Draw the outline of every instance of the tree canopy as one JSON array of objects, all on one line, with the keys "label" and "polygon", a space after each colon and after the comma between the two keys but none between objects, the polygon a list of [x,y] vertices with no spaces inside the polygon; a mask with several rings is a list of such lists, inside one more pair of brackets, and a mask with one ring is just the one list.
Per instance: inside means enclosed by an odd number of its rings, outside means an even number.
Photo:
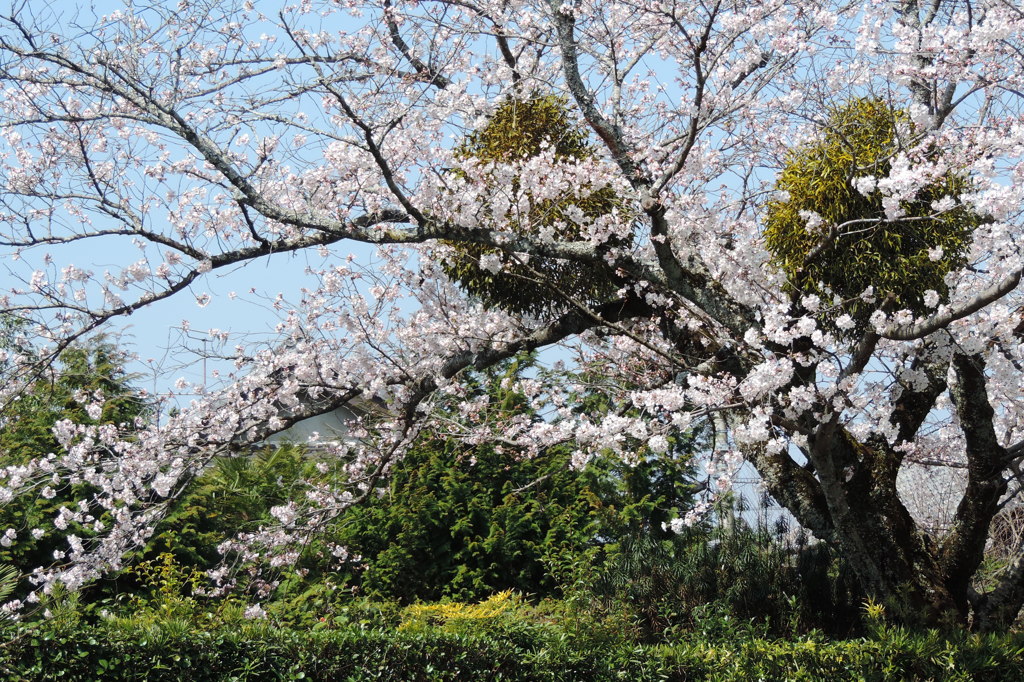
[{"label": "tree canopy", "polygon": [[[991,521],[1019,492],[1024,433],[1021,213],[1024,202],[1024,13],[1002,0],[875,3],[781,0],[688,3],[369,0],[281,4],[228,1],[128,2],[105,16],[51,14],[17,2],[0,18],[0,241],[10,254],[1,305],[46,346],[38,356],[13,354],[14,377],[34,377],[30,365],[67,353],[76,338],[177,298],[209,303],[200,285],[223,272],[301,252],[315,281],[295,303],[271,302],[281,316],[274,342],[214,330],[235,368],[176,414],[128,437],[93,424],[62,423],[60,452],[6,468],[0,498],[31,492],[44,480],[90,483],[89,508],[105,508],[112,522],[93,539],[68,546],[67,561],[36,576],[75,587],[121,564],[123,553],[143,542],[172,499],[216,457],[241,455],[274,432],[357,399],[377,407],[352,426],[359,440],[334,444],[344,486],[311,480],[237,551],[282,563],[328,523],[372,493],[423,433],[446,423],[442,406],[454,395],[465,419],[494,407],[466,393],[467,373],[529,351],[552,348],[577,370],[599,366],[610,411],[592,414],[571,404],[586,388],[585,370],[513,380],[543,419],[509,413],[459,435],[468,442],[510,443],[525,456],[571,440],[576,466],[600,450],[636,462],[637,450],[665,452],[677,434],[702,424],[714,432],[706,464],[712,489],[727,490],[742,460],[756,468],[768,490],[810,533],[843,551],[865,592],[908,622],[1005,629],[1024,605],[1024,561],[1012,560],[997,585],[975,585]],[[960,470],[959,504],[941,534],[915,516],[897,479],[908,470]],[[546,136],[522,153],[489,152],[487,140],[514,102],[544,102],[564,136]],[[82,263],[85,245],[118,242],[132,249],[115,268]],[[0,403],[11,404],[27,387],[12,380],[0,389]],[[805,181],[828,174],[826,190],[804,192]],[[479,277],[517,286],[496,296]],[[353,243],[373,248],[372,258],[351,254]],[[478,254],[459,267],[450,254]]]}]

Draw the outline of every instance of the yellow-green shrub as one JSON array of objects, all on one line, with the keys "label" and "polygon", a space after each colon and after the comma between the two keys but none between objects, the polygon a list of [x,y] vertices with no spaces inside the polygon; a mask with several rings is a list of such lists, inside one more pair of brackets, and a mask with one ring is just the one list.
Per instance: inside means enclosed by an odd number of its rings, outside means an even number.
[{"label": "yellow-green shrub", "polygon": [[478,627],[517,610],[521,603],[521,598],[511,590],[505,590],[472,605],[462,602],[443,602],[427,604],[413,604],[404,609],[399,630],[419,631],[431,626],[438,626],[456,631],[462,626]]}]

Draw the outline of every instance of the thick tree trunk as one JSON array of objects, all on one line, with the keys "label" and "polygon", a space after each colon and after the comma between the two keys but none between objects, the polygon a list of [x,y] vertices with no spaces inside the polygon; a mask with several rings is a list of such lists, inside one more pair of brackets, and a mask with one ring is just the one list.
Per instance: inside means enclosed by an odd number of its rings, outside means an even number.
[{"label": "thick tree trunk", "polygon": [[868,596],[886,606],[890,618],[908,625],[930,627],[966,624],[966,588],[959,592],[951,588],[930,538],[922,532],[900,499],[895,484],[900,458],[886,448],[870,447],[856,441],[843,428],[819,433],[819,442],[813,443],[810,452],[835,529],[834,536]]},{"label": "thick tree trunk", "polygon": [[[969,621],[978,629],[998,630],[1009,626],[1024,602],[1024,563],[1015,566],[999,588],[989,595],[971,598],[971,582],[982,561],[989,527],[1007,486],[1002,476],[1008,461],[1007,450],[1000,446],[994,426],[994,411],[988,400],[984,362],[977,356],[941,352],[942,346],[927,344],[912,362],[912,368],[927,378],[926,385],[905,389],[896,401],[891,419],[897,430],[891,441],[876,434],[862,443],[852,436],[825,404],[815,417],[798,423],[779,423],[782,428],[797,429],[809,437],[803,452],[808,461],[806,466],[797,466],[785,452],[772,458],[759,451],[748,455],[779,502],[819,538],[839,546],[868,596],[887,606],[890,618],[907,625],[933,627],[965,626]],[[949,391],[964,436],[967,484],[950,531],[940,543],[919,527],[901,500],[895,482],[904,457],[898,444],[913,441],[940,394]],[[802,368],[796,381],[813,386],[815,367]],[[956,378],[954,385],[946,385],[950,368]],[[867,358],[873,346],[869,337],[865,343]]]}]

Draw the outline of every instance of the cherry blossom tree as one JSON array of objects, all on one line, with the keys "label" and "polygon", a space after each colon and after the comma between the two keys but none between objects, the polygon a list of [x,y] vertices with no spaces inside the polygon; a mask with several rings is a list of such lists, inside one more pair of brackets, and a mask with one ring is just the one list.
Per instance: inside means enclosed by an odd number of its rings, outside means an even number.
[{"label": "cherry blossom tree", "polygon": [[[603,367],[602,389],[619,409],[596,420],[572,408],[573,385],[543,377],[519,387],[552,417],[538,424],[509,417],[496,434],[482,429],[462,437],[504,439],[536,449],[574,438],[579,462],[600,449],[642,458],[627,442],[662,452],[674,434],[708,420],[717,432],[709,470],[722,489],[742,459],[756,467],[771,494],[819,539],[840,546],[866,590],[906,622],[1007,628],[1024,603],[1024,563],[1018,558],[986,594],[973,588],[992,518],[1019,490],[1024,438],[1021,206],[1024,195],[1024,12],[1007,0],[784,0],[685,2],[458,0],[302,1],[270,10],[265,2],[182,0],[176,4],[138,3],[102,16],[49,14],[35,3],[15,2],[0,21],[1,239],[10,254],[2,310],[33,325],[45,355],[148,306],[195,294],[212,274],[276,254],[311,250],[325,263],[296,305],[283,304],[279,341],[262,345],[235,338],[235,375],[179,414],[128,438],[108,427],[59,423],[60,450],[4,472],[3,500],[44,477],[57,486],[87,481],[97,493],[80,504],[73,520],[102,532],[92,543],[71,538],[65,561],[35,574],[42,588],[58,579],[74,587],[119,564],[124,550],[144,540],[165,506],[213,456],[237,452],[301,419],[359,399],[384,406],[356,425],[360,443],[335,445],[345,484],[311,481],[304,497],[274,510],[281,524],[225,548],[286,563],[309,534],[362,499],[433,416],[435,395],[459,395],[461,373],[525,352],[561,344],[580,367]],[[774,180],[797,151],[822,143],[833,111],[870,99],[901,113],[883,165],[848,165],[846,182],[883,210],[835,224],[810,209],[800,214],[816,239],[812,257],[840,262],[851,239],[959,211],[979,217],[940,292],[866,290],[845,299],[826,283],[788,276],[803,269],[774,263],[763,238],[766,206],[786,200]],[[586,153],[558,154],[555,139],[526,155],[475,157],[465,143],[505,102],[554,97],[586,137]],[[921,462],[964,469],[966,481],[952,524],[932,534],[908,510],[895,486],[899,471]],[[463,244],[478,250],[479,269],[559,303],[522,313],[483,304],[444,274]],[[541,265],[562,261],[605,273],[613,286],[603,298],[583,297]],[[76,246],[117,239],[136,244],[139,255],[104,273],[75,258]],[[600,191],[617,197],[607,211],[572,210]],[[943,177],[956,177],[958,192],[919,206]],[[348,255],[352,242],[376,248],[372,263]],[[467,419],[488,409],[482,401],[466,401]],[[31,381],[29,358],[8,357]],[[866,322],[853,325],[843,311],[855,308]],[[20,391],[13,381],[0,390],[7,401]],[[937,244],[922,244],[935,260],[944,257]],[[537,209],[556,199],[557,217]]]}]

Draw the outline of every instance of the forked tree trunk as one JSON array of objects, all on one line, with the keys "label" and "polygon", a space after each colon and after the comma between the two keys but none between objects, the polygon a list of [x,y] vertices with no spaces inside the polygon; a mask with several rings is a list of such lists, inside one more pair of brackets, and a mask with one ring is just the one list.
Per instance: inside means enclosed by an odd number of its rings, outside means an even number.
[{"label": "forked tree trunk", "polygon": [[[899,498],[895,485],[895,463],[888,457],[854,441],[843,429],[828,435],[828,442],[812,443],[812,460],[823,495],[817,506],[824,502],[831,525],[831,534],[824,539],[841,547],[842,555],[856,574],[866,595],[885,606],[889,617],[906,625],[927,627],[961,625],[967,622],[968,606],[966,589],[956,593],[947,582],[937,555],[937,547],[919,528]],[[800,521],[799,510],[791,509]]]},{"label": "forked tree trunk", "polygon": [[[807,467],[791,467],[784,456],[769,457],[763,452],[752,453],[751,459],[774,495],[806,527],[821,538],[839,547],[868,596],[886,606],[890,619],[912,626],[963,627],[989,631],[1005,629],[1012,623],[1024,602],[1024,561],[1011,566],[999,587],[988,595],[973,595],[971,583],[983,559],[988,531],[1007,487],[1003,477],[1008,453],[999,445],[993,425],[994,412],[985,393],[985,365],[976,357],[954,354],[950,360],[923,368],[933,377],[928,389],[903,396],[892,419],[899,429],[895,443],[913,439],[940,392],[949,391],[965,440],[967,483],[949,534],[936,539],[919,527],[902,501],[896,487],[896,477],[904,459],[900,450],[878,436],[861,443],[835,420],[816,426],[804,452],[808,460]],[[947,368],[952,368],[957,381],[948,388],[944,378]]]}]

